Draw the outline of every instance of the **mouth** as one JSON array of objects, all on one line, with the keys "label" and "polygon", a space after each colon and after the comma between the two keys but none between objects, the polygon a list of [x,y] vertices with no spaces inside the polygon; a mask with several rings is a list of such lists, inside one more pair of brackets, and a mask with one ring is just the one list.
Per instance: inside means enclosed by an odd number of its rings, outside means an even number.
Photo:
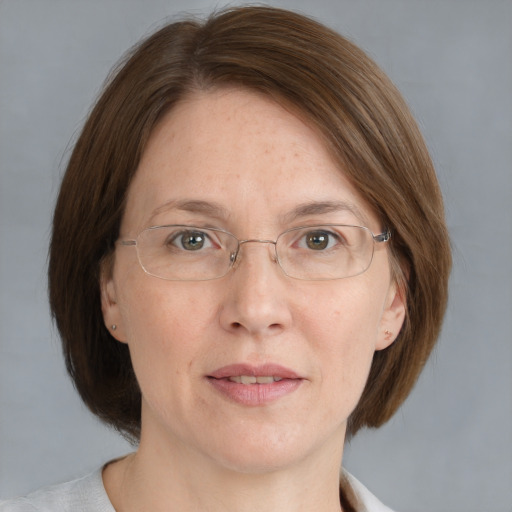
[{"label": "mouth", "polygon": [[262,406],[278,400],[292,393],[299,388],[305,379],[292,370],[279,365],[270,364],[259,366],[255,366],[243,364],[236,364],[222,367],[206,377],[216,391],[229,400],[247,406]]},{"label": "mouth", "polygon": [[243,375],[238,376],[234,376],[228,377],[228,381],[239,383],[246,385],[259,384],[269,384],[283,380],[281,377],[273,376],[265,376]]}]

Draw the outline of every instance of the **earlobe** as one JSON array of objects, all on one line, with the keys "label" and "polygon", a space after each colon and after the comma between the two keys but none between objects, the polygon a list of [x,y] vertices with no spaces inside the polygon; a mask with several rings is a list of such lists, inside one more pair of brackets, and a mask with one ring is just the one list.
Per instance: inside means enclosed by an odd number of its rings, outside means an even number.
[{"label": "earlobe", "polygon": [[101,304],[104,321],[106,327],[115,339],[121,342],[126,342],[121,315],[114,283],[112,278],[106,278],[103,274],[100,279],[101,299]]},{"label": "earlobe", "polygon": [[404,322],[406,313],[406,304],[405,291],[401,289],[394,283],[390,288],[386,302],[386,306],[381,319],[377,341],[376,350],[383,350],[392,344],[398,336]]}]

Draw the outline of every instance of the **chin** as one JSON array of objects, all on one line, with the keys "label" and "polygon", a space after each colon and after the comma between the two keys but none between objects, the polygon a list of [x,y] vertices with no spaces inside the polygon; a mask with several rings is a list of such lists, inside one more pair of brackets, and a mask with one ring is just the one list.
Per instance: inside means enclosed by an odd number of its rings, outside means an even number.
[{"label": "chin", "polygon": [[[309,434],[298,431],[293,432],[289,429],[279,431],[262,428],[257,433],[242,435],[226,436],[215,457],[225,469],[244,474],[261,474],[274,472],[286,469],[299,464],[313,454],[318,448],[321,443],[320,439],[315,439]],[[224,444],[229,439],[229,445]]]}]

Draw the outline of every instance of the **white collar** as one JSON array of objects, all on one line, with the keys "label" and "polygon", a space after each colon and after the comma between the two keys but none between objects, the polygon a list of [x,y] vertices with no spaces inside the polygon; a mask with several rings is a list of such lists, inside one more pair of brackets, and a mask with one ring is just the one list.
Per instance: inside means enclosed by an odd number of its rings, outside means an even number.
[{"label": "white collar", "polygon": [[379,500],[358,480],[344,469],[342,469],[340,480],[340,486],[347,499],[357,512],[393,512],[390,508],[386,506]]}]

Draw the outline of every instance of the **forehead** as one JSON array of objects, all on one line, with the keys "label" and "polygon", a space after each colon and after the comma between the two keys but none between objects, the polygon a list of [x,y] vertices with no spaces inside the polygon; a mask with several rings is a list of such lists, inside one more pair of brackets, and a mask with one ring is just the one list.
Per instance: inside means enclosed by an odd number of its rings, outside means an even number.
[{"label": "forehead", "polygon": [[345,176],[341,167],[332,157],[323,139],[312,126],[267,96],[243,89],[231,88],[192,94],[173,108],[161,121],[152,133],[129,191],[125,219],[131,228],[144,229],[155,214],[163,213],[177,203],[205,203],[214,204],[236,219],[263,217],[263,213],[282,219],[301,205],[312,203],[340,203],[353,206],[360,214],[362,221],[373,217],[368,207]]}]

